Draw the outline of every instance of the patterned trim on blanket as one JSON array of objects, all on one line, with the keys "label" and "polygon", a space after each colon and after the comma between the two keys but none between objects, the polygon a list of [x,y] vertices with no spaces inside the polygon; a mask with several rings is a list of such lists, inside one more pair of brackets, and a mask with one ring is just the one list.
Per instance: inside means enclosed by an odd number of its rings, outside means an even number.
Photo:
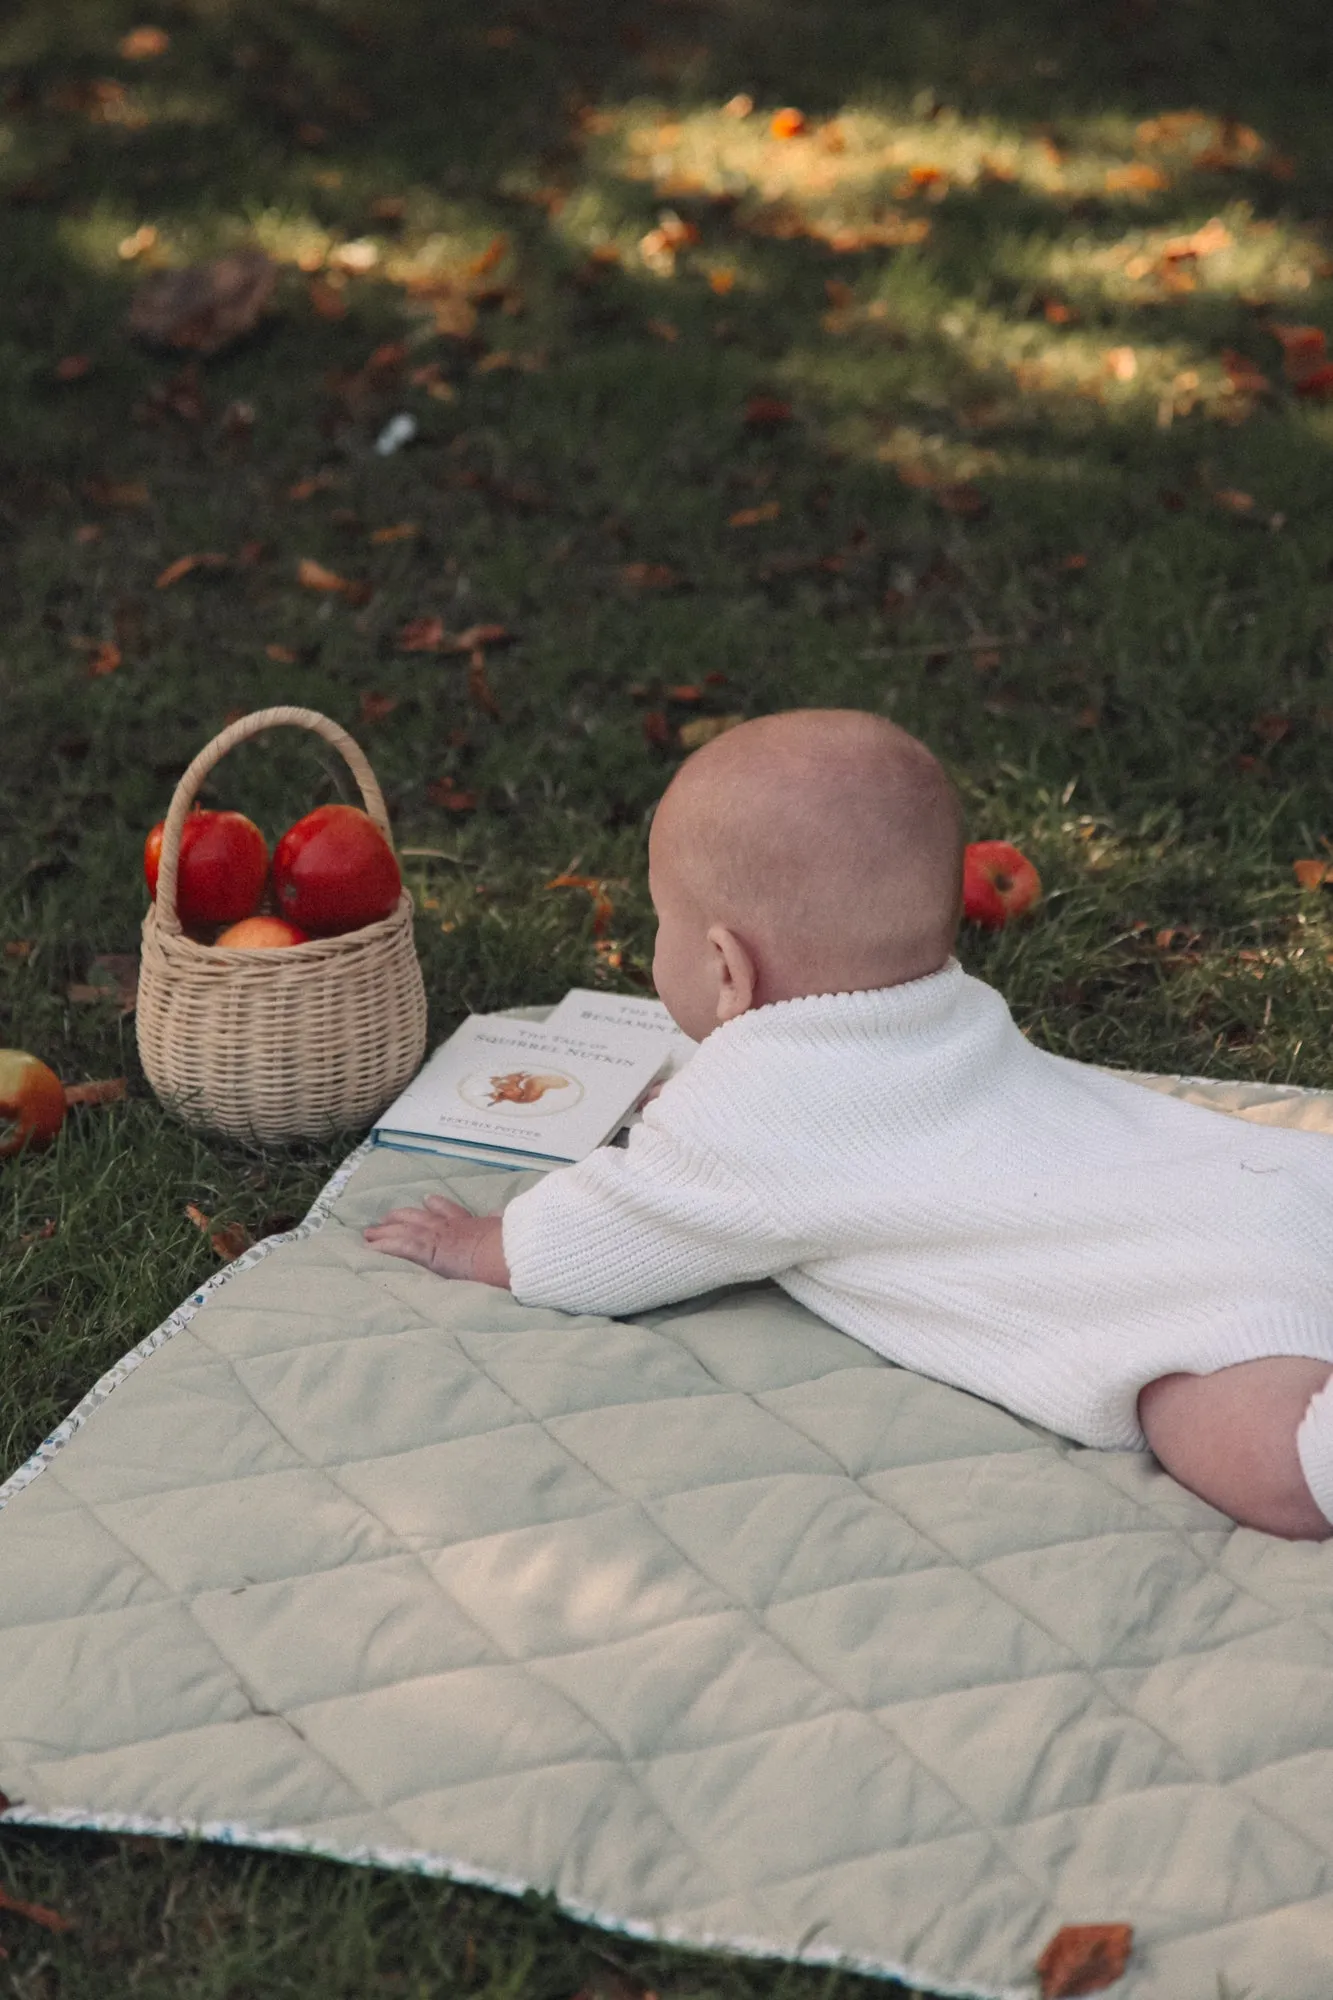
[{"label": "patterned trim on blanket", "polygon": [[314,1234],[327,1219],[337,1199],[373,1146],[367,1139],[345,1159],[319,1193],[303,1220],[291,1230],[263,1239],[212,1276],[133,1349],[109,1369],[27,1461],[0,1485],[0,1511],[37,1477],[118,1386],[148,1358],[186,1326],[209,1297],[232,1277],[253,1267],[275,1249]]}]

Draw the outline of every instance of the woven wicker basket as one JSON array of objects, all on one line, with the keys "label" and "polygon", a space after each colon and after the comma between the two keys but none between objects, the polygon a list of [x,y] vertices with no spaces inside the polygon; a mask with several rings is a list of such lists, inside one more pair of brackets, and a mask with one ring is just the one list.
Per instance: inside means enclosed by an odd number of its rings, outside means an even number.
[{"label": "woven wicker basket", "polygon": [[411,899],[405,892],[391,916],[350,933],[278,949],[239,951],[202,945],[183,934],[176,908],[176,883],[181,831],[202,780],[235,745],[276,725],[308,728],[342,753],[354,774],[369,816],[390,837],[383,795],[362,750],[342,728],[316,711],[279,706],[245,716],[220,733],[194,758],[175,789],[164,828],[156,899],[143,923],[136,1034],[143,1068],[156,1095],[191,1125],[266,1142],[319,1137],[367,1124],[401,1090],[423,1059],[426,1031],[425,993],[413,939]]}]

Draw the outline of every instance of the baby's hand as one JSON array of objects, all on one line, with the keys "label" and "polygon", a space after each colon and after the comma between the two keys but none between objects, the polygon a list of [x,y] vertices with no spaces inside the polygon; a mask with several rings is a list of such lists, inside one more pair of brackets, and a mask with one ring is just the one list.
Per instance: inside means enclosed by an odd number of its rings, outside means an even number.
[{"label": "baby's hand", "polygon": [[502,1225],[500,1216],[476,1217],[459,1204],[437,1195],[428,1195],[422,1208],[398,1208],[363,1231],[364,1239],[377,1250],[418,1263],[442,1277],[468,1279],[502,1288],[509,1287],[509,1272],[502,1245]]}]

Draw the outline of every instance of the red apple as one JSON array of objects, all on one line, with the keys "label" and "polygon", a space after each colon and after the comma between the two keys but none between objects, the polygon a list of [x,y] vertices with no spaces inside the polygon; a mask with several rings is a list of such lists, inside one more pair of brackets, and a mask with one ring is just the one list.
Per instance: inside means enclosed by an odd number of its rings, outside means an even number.
[{"label": "red apple", "polygon": [[988,929],[999,929],[1031,908],[1041,896],[1041,880],[1035,867],[1016,847],[1004,841],[984,841],[969,844],[965,849],[963,879],[964,917]]},{"label": "red apple", "polygon": [[223,931],[215,940],[215,947],[237,950],[255,950],[287,947],[307,942],[309,934],[283,918],[265,915],[259,915],[246,918]]},{"label": "red apple", "polygon": [[10,1156],[30,1144],[36,1147],[47,1145],[60,1129],[67,1108],[63,1085],[51,1069],[27,1052],[0,1049],[0,1157]]}]

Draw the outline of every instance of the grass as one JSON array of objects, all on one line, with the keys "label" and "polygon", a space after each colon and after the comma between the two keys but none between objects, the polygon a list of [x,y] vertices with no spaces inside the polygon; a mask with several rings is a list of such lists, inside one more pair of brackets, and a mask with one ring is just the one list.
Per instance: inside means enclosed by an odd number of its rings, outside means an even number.
[{"label": "grass", "polygon": [[[127,1104],[74,1116],[56,1149],[0,1173],[0,1474],[14,1467],[97,1376],[215,1263],[185,1204],[258,1232],[311,1197],[341,1148],[268,1152],[191,1137],[160,1113],[137,1073],[130,1021],[66,997],[98,954],[135,948],[141,841],[193,751],[235,711],[295,699],[346,722],[370,749],[409,858],[436,1037],[467,1009],[556,996],[574,981],[643,984],[651,946],[642,828],[692,722],[813,702],[884,709],[939,750],[965,793],[973,835],[1015,839],[1041,866],[1048,894],[1034,922],[962,948],[1044,1045],[1088,1061],[1332,1085],[1328,906],[1294,883],[1291,860],[1327,853],[1333,405],[1294,393],[1272,324],[1331,324],[1326,23],[1314,0],[1242,15],[1214,0],[1120,0],[1113,6],[978,0],[527,0],[508,6],[174,0],[153,14],[169,45],[141,60],[117,51],[142,16],[119,0],[15,0],[0,27],[0,612],[0,1039],[38,1052],[68,1079],[127,1074]],[[80,1918],[69,1937],[0,1919],[16,1995],[570,1994],[615,1960],[670,1994],[847,1993],[858,1982],[611,1945],[538,1905],[297,1861],[134,1841],[6,1835],[0,1882]],[[252,337],[197,365],[134,344],[124,314],[144,271],[258,241],[281,263],[275,308]],[[284,736],[234,754],[208,796],[253,812],[270,834],[348,783],[326,752]],[[400,651],[404,624],[504,624],[515,643],[487,653],[492,715],[469,692],[466,659]],[[375,587],[367,604],[299,588],[302,557]],[[613,935],[594,938],[588,896],[545,886],[560,871],[608,883]],[[416,418],[417,440],[387,457],[373,443],[394,413]],[[209,552],[231,560],[154,587],[176,557]],[[774,139],[771,113],[793,104],[809,129]]]}]

